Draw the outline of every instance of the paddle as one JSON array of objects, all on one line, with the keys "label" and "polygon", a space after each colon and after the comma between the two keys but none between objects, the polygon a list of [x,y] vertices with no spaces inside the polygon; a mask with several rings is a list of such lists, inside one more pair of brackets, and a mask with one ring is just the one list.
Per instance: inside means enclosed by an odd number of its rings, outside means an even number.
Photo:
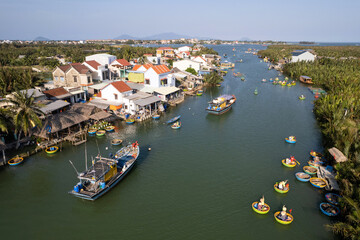
[{"label": "paddle", "polygon": [[295,160],[299,166],[300,166],[300,163],[296,160]]}]

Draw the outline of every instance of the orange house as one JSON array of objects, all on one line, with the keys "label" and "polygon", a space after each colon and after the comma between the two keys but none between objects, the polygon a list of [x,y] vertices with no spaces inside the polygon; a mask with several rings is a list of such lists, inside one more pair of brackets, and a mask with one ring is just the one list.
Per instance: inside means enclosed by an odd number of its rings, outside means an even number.
[{"label": "orange house", "polygon": [[159,57],[165,56],[166,57],[171,57],[171,58],[175,57],[174,49],[170,47],[161,47],[156,50],[156,56]]}]

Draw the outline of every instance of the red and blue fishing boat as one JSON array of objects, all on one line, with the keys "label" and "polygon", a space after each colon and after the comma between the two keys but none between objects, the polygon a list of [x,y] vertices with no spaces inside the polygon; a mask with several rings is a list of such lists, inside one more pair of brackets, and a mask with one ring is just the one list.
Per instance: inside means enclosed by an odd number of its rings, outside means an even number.
[{"label": "red and blue fishing boat", "polygon": [[236,97],[233,95],[223,95],[215,99],[213,99],[210,103],[209,101],[209,105],[206,109],[206,110],[209,114],[218,115],[225,113],[231,109],[233,103],[234,104],[236,100]]}]

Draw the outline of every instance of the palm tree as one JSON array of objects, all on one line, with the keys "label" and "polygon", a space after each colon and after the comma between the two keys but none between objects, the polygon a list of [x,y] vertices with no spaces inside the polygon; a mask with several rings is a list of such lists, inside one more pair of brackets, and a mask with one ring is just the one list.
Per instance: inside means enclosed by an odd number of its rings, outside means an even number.
[{"label": "palm tree", "polygon": [[15,128],[15,133],[18,134],[18,141],[17,145],[18,147],[21,135],[23,132],[26,136],[30,136],[31,130],[33,127],[42,125],[42,122],[39,117],[45,114],[39,109],[39,105],[34,102],[33,94],[29,96],[26,90],[22,92],[15,92],[9,100],[8,100],[12,105],[10,108],[13,113],[13,120]]},{"label": "palm tree", "polygon": [[0,131],[5,132],[7,133],[9,128],[11,124],[11,113],[8,109],[4,108],[0,108]]}]

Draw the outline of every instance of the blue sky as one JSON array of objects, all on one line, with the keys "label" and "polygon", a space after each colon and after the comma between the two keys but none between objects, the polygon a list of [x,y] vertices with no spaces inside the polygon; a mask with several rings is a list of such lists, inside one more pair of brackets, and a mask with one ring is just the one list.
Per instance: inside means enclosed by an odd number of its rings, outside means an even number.
[{"label": "blue sky", "polygon": [[33,39],[40,36],[58,40],[63,39],[107,39],[116,37],[123,34],[127,34],[138,37],[170,32],[192,36],[207,37],[222,39],[239,39],[246,37],[256,40],[314,41],[321,42],[360,42],[360,0],[300,0],[254,0],[250,1],[236,0],[229,0],[215,1],[211,0],[153,1],[136,0],[129,1],[115,0],[0,0],[0,39]]}]

